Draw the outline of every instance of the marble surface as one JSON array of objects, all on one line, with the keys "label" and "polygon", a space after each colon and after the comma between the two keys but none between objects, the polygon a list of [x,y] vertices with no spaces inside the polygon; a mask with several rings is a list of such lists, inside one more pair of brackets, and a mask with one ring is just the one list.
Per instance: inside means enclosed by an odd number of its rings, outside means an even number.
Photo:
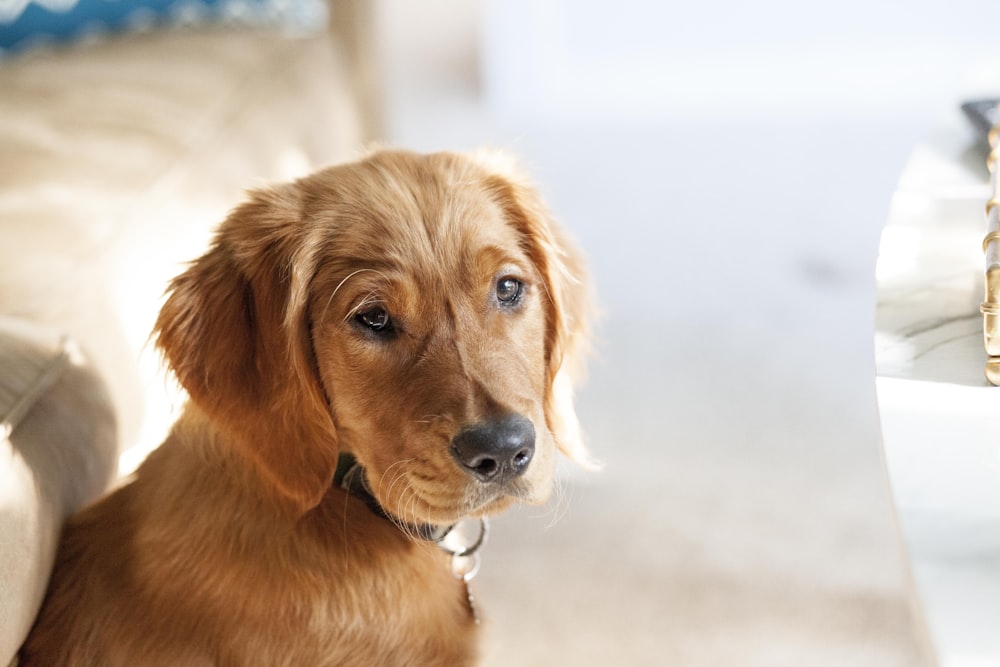
[{"label": "marble surface", "polygon": [[1000,509],[1000,388],[989,386],[984,376],[985,355],[979,305],[983,298],[983,255],[980,243],[985,232],[984,205],[990,194],[984,152],[957,110],[915,151],[903,174],[881,240],[877,267],[878,297],[875,333],[878,402],[885,456],[898,517],[909,551],[918,605],[940,665],[947,667],[971,667],[1000,664]]}]

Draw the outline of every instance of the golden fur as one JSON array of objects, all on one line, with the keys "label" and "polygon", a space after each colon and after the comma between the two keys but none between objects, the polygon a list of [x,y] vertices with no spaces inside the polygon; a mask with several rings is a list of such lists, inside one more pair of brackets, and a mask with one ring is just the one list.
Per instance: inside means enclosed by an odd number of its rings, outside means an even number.
[{"label": "golden fur", "polygon": [[[22,665],[461,665],[474,663],[476,629],[462,583],[450,574],[446,554],[432,544],[415,540],[331,483],[340,452],[350,452],[363,464],[373,493],[385,510],[402,521],[448,525],[465,516],[495,514],[517,500],[543,504],[551,492],[556,450],[585,460],[571,400],[570,374],[585,341],[588,294],[580,260],[533,190],[495,156],[377,152],[356,163],[328,168],[302,180],[254,193],[224,221],[210,250],[173,281],[156,326],[157,343],[191,400],[166,441],[144,463],[130,482],[70,519],[43,610],[22,651]],[[457,464],[448,444],[462,428],[508,412],[530,418],[536,431],[535,454],[522,477],[502,486],[481,483]],[[357,316],[374,307],[387,311],[398,331],[381,339],[357,323]],[[496,284],[511,275],[526,286],[516,308],[497,308]]]}]

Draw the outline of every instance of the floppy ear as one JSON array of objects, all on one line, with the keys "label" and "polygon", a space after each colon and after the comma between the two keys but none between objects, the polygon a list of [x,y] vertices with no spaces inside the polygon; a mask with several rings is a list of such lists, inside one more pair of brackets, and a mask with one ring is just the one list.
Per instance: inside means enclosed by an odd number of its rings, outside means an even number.
[{"label": "floppy ear", "polygon": [[309,331],[308,284],[314,271],[317,242],[311,241],[301,214],[302,201],[295,184],[252,193],[250,200],[233,211],[220,227],[210,250],[172,281],[154,331],[157,345],[193,402],[211,418],[216,429],[255,465],[262,479],[299,513],[318,505],[331,482],[337,461],[337,440],[325,393],[320,384]]},{"label": "floppy ear", "polygon": [[[574,387],[583,372],[583,359],[589,347],[589,322],[592,312],[592,293],[582,254],[553,218],[536,190],[523,179],[502,156],[490,155],[485,158],[486,165],[494,174],[487,179],[487,185],[511,222],[521,234],[523,246],[545,283],[546,315],[546,347],[548,387],[545,409],[548,425],[561,451],[574,461],[588,468],[599,467],[586,450],[573,402]],[[481,164],[485,159],[478,154]]]}]

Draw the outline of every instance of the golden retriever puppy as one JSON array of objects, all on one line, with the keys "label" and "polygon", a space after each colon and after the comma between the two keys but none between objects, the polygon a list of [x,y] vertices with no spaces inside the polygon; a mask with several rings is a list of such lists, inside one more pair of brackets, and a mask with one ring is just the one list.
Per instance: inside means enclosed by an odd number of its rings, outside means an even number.
[{"label": "golden retriever puppy", "polygon": [[[191,399],[171,433],[129,482],[74,517],[66,527],[46,601],[22,652],[22,665],[468,665],[476,660],[476,617],[463,580],[452,573],[450,556],[429,538],[463,518],[499,513],[516,501],[544,503],[550,495],[557,451],[585,460],[571,398],[571,374],[586,337],[588,290],[580,258],[532,189],[494,156],[377,152],[358,162],[329,168],[296,182],[254,193],[223,222],[209,251],[173,281],[156,326],[156,343]],[[356,493],[337,476],[338,459],[347,453],[357,462],[365,493]]]}]

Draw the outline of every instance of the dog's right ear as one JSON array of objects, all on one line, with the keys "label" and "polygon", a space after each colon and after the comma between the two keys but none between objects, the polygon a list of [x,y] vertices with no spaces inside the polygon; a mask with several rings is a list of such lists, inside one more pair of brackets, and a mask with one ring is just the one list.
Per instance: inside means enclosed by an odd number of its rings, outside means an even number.
[{"label": "dog's right ear", "polygon": [[545,283],[544,293],[546,308],[546,345],[548,389],[546,395],[545,412],[548,425],[560,450],[572,460],[587,468],[598,469],[599,465],[587,452],[573,402],[574,383],[582,371],[584,357],[588,349],[593,295],[582,254],[554,219],[537,191],[517,169],[511,160],[501,153],[480,151],[472,158],[489,173],[485,181],[491,194],[504,211],[509,222],[522,235],[522,244]]},{"label": "dog's right ear", "polygon": [[308,287],[315,268],[317,243],[311,239],[301,215],[302,203],[297,184],[253,193],[250,200],[235,210],[221,226],[209,251],[172,282],[154,331],[157,345],[192,401],[209,416],[218,433],[254,463],[262,480],[299,514],[319,504],[331,483],[337,460],[337,440],[326,394],[320,382],[309,330]]}]

